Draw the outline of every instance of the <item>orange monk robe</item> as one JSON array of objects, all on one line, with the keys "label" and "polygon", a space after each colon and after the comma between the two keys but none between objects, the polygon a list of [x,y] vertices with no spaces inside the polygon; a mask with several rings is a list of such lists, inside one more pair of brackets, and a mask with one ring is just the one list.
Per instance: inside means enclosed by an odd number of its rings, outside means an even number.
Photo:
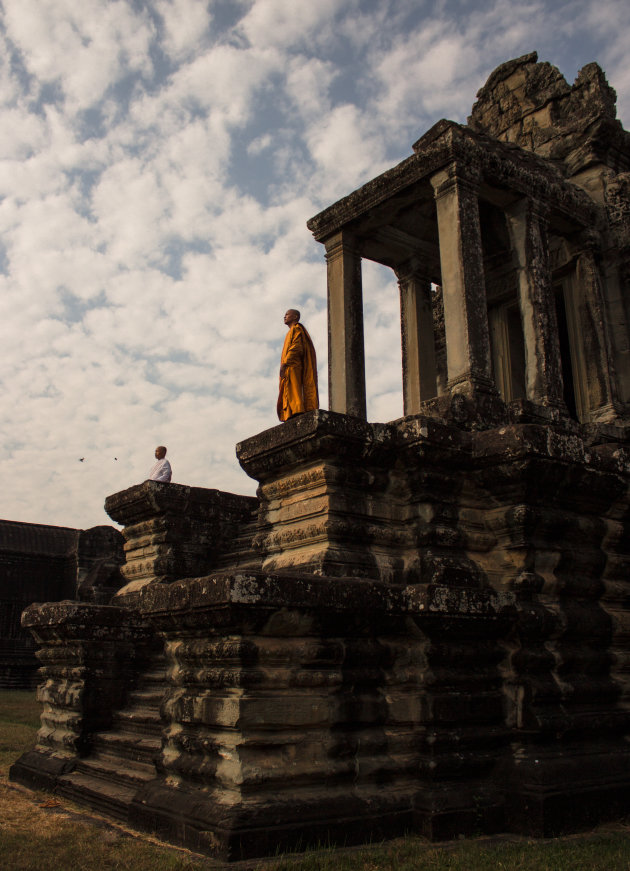
[{"label": "orange monk robe", "polygon": [[280,377],[277,411],[279,419],[284,422],[294,415],[319,408],[316,354],[312,341],[305,327],[299,323],[295,323],[288,330],[282,352],[281,361],[286,367],[284,376]]}]

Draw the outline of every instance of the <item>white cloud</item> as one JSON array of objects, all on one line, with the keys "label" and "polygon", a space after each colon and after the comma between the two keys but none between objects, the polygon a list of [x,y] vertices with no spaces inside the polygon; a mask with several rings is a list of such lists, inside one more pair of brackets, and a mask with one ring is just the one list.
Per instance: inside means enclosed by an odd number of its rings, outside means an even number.
[{"label": "white cloud", "polygon": [[60,87],[69,110],[75,112],[96,104],[106,91],[130,72],[151,73],[152,65],[148,49],[154,31],[148,16],[134,12],[132,6],[124,0],[109,0],[105,3],[95,0],[84,0],[79,4],[70,0],[6,0],[4,20],[10,39],[19,50],[27,72],[38,80],[41,85],[54,84]]},{"label": "white cloud", "polygon": [[324,45],[329,41],[334,30],[333,22],[337,14],[343,11],[347,15],[351,15],[356,5],[355,0],[319,0],[315,3],[310,0],[256,0],[245,17],[241,21],[238,29],[247,39],[251,45],[264,46],[274,46],[287,49],[306,47],[313,44]]},{"label": "white cloud", "polygon": [[196,0],[158,0],[154,5],[155,10],[161,18],[163,30],[162,41],[162,47],[172,60],[180,61],[198,50],[204,36],[210,25],[212,19],[207,4]]},{"label": "white cloud", "polygon": [[317,166],[318,174],[318,187],[326,196],[337,198],[386,168],[383,138],[374,130],[369,118],[351,103],[334,108],[323,120],[310,125],[305,136],[311,154]]},{"label": "white cloud", "polygon": [[307,58],[301,56],[290,59],[287,73],[286,90],[292,101],[292,105],[299,114],[306,120],[319,121],[329,113],[331,105],[330,89],[336,74],[336,66],[331,62],[322,60],[318,58]]}]

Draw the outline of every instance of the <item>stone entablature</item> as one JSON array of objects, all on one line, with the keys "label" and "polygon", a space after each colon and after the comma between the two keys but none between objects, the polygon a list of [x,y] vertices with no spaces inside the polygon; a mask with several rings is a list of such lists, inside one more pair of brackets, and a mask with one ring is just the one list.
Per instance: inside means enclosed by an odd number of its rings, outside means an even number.
[{"label": "stone entablature", "polygon": [[[418,195],[431,193],[429,186],[417,191],[410,187],[422,182],[428,184],[433,174],[458,161],[472,171],[482,183],[497,190],[495,197],[500,198],[503,187],[508,186],[510,192],[503,193],[508,201],[516,195],[545,198],[551,208],[567,219],[585,227],[592,227],[601,215],[596,203],[579,187],[567,180],[556,166],[530,152],[498,141],[490,136],[449,120],[440,120],[413,145],[414,154],[309,220],[308,227],[318,241],[324,241],[353,221],[359,220],[369,211],[398,196],[404,206],[403,191],[412,200]],[[400,235],[400,253],[391,251],[386,265],[397,266],[405,261],[414,248],[421,250],[421,239],[406,239]],[[436,267],[439,261],[434,254],[433,262]],[[377,249],[377,239],[370,244]],[[362,239],[366,249],[370,243]]]}]

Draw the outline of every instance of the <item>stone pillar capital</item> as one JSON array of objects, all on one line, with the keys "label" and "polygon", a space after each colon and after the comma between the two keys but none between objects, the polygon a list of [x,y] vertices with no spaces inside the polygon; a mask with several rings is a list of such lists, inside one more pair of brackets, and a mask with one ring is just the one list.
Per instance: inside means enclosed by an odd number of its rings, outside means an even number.
[{"label": "stone pillar capital", "polygon": [[590,227],[584,229],[577,235],[576,244],[577,253],[594,255],[601,251],[602,244],[601,235],[596,229]]},{"label": "stone pillar capital", "polygon": [[515,215],[530,213],[536,214],[541,217],[547,216],[550,208],[546,202],[535,196],[526,195],[528,196],[522,196],[505,206],[503,210],[507,213]]},{"label": "stone pillar capital", "polygon": [[329,237],[324,241],[325,251],[325,258],[327,262],[339,257],[346,253],[351,253],[358,257],[360,254],[357,248],[355,237],[351,234],[344,231],[341,231]]},{"label": "stone pillar capital", "polygon": [[536,221],[545,231],[549,223],[550,215],[550,207],[547,202],[539,198],[531,196],[526,196],[515,201],[504,208],[505,215],[512,220]]},{"label": "stone pillar capital", "polygon": [[479,168],[467,165],[454,161],[446,167],[431,176],[430,181],[434,191],[434,196],[436,200],[451,192],[455,188],[466,188],[476,193],[478,192],[481,179],[481,173]]},{"label": "stone pillar capital", "polygon": [[431,283],[431,273],[426,264],[415,257],[413,257],[403,263],[396,266],[394,270],[399,285],[412,280],[417,281],[425,281]]}]

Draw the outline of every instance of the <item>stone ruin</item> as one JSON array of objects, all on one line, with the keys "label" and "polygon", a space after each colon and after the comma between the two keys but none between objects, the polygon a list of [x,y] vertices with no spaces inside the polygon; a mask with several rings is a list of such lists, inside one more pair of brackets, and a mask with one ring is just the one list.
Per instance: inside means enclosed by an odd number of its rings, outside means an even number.
[{"label": "stone ruin", "polygon": [[[257,499],[191,487],[147,482],[107,498],[106,509],[125,528],[125,586],[107,603],[50,603],[27,608],[22,620],[40,644],[42,724],[35,747],[13,764],[11,778],[61,795],[166,838],[229,861],[322,843],[359,843],[413,831],[437,840],[468,833],[506,831],[544,837],[628,813],[630,778],[630,415],[630,136],[615,118],[615,95],[596,63],[585,67],[571,87],[556,69],[531,54],[498,67],[480,92],[467,126],[442,120],[413,145],[413,155],[310,220],[308,226],[327,251],[330,409],[311,412],[239,443],[236,454],[244,470],[259,482]],[[404,417],[386,424],[366,422],[361,275],[362,257],[388,266],[397,274],[401,304]]]},{"label": "stone ruin", "polygon": [[4,520],[0,520],[0,688],[24,689],[36,687],[38,680],[38,664],[35,654],[35,642],[30,632],[21,626],[21,613],[33,602],[72,599],[107,603],[123,583],[118,568],[124,562],[123,539],[119,531],[110,526],[99,526],[84,530]]}]

